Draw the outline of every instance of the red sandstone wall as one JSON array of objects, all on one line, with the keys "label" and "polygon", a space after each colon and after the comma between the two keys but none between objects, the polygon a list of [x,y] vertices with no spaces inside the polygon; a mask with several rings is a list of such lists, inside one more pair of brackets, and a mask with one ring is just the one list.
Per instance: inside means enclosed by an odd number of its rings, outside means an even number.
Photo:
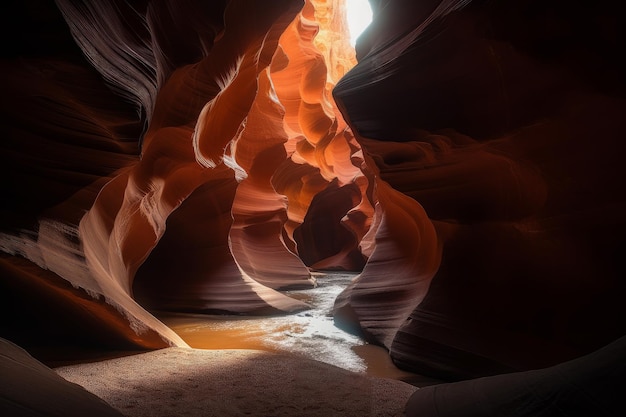
[{"label": "red sandstone wall", "polygon": [[[56,286],[69,282],[78,293],[64,292],[70,303],[82,290],[115,309],[128,338],[140,345],[151,343],[155,333],[166,344],[185,344],[144,309],[213,313],[266,314],[300,311],[309,306],[276,290],[316,285],[307,267],[359,270],[366,260],[358,245],[370,227],[373,201],[358,155],[359,147],[330,96],[335,83],[355,61],[333,2],[280,1],[269,5],[254,1],[240,0],[220,3],[148,1],[131,7],[125,2],[57,2],[57,8],[21,10],[25,25],[46,24],[27,44],[18,45],[4,63],[5,82],[16,99],[4,107],[14,128],[4,155],[14,182],[6,186],[9,199],[1,242],[5,261],[17,276],[6,276],[7,298],[17,290],[13,286],[26,259],[34,264],[29,285]],[[41,310],[58,311],[63,298],[43,297]],[[97,317],[99,307],[84,304]],[[341,235],[327,248],[328,238]],[[21,333],[20,324],[12,324],[14,332]],[[332,199],[314,198],[319,195],[332,195]],[[29,298],[27,290],[18,295]]]},{"label": "red sandstone wall", "polygon": [[[561,1],[470,2],[454,1],[413,2],[399,0],[378,2],[376,20],[357,45],[359,64],[338,85],[333,94],[382,180],[423,206],[421,222],[431,223],[442,250],[441,263],[424,300],[415,308],[389,344],[394,362],[404,368],[453,379],[544,366],[593,350],[619,337],[625,330],[624,269],[620,254],[624,247],[625,173],[620,159],[624,149],[625,69],[618,56],[624,44],[618,2],[606,1],[584,6]],[[353,306],[361,322],[379,315],[355,293],[344,295],[343,305]],[[415,235],[413,247],[417,248],[423,239]]]},{"label": "red sandstone wall", "polygon": [[[363,271],[335,303],[336,323],[364,334],[371,342],[387,347],[397,365],[407,369],[453,379],[549,365],[592,350],[620,336],[625,330],[623,249],[625,197],[621,159],[625,116],[622,16],[616,0],[581,6],[565,1],[453,1],[371,0],[376,19],[357,43],[358,66],[340,78],[356,62],[348,49],[338,1],[164,1],[68,2],[60,0],[55,5],[19,2],[1,63],[5,139],[0,144],[2,200],[0,226],[3,330],[21,341],[37,343],[37,331],[56,342],[103,342],[152,348],[184,342],[146,309],[257,314],[300,311],[308,306],[281,293],[282,289],[315,285],[307,267]],[[60,333],[43,333],[53,322]],[[13,319],[25,305],[31,313]]]}]

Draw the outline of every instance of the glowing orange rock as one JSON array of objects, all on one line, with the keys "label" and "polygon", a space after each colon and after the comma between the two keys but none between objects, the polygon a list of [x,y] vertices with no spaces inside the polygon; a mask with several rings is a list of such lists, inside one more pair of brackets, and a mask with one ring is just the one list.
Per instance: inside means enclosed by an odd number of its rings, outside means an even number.
[{"label": "glowing orange rock", "polygon": [[281,104],[277,101],[268,72],[264,70],[259,77],[259,93],[248,115],[245,129],[233,145],[234,158],[244,177],[238,186],[232,208],[232,213],[234,220],[230,233],[231,250],[239,266],[258,282],[273,288],[310,287],[314,285],[314,280],[301,260],[293,253],[289,251],[283,242],[283,227],[287,220],[287,197],[277,193],[272,184],[272,177],[276,169],[287,158],[284,144],[287,140],[283,125],[284,112]]},{"label": "glowing orange rock", "polygon": [[[345,245],[331,253],[321,247],[324,237],[300,240],[296,244],[295,230],[302,225],[315,196],[330,187],[337,188],[335,193],[342,194],[346,200],[353,200],[354,190],[352,184],[359,184],[360,193],[364,191],[368,181],[363,174],[360,160],[352,158],[359,153],[360,148],[335,105],[331,93],[340,67],[347,70],[354,60],[344,29],[338,27],[337,20],[342,11],[334,2],[306,2],[301,16],[292,23],[281,37],[280,49],[270,68],[271,77],[276,89],[277,96],[285,110],[285,130],[289,138],[286,145],[289,160],[278,169],[273,178],[275,188],[289,199],[288,220],[285,226],[286,235],[291,242],[288,246],[310,265],[321,268],[360,269],[363,259],[354,252],[361,238],[368,230],[373,212],[372,203],[365,194],[341,215],[330,216],[335,221],[325,221],[324,228],[330,227],[328,235],[333,235],[338,231],[349,230],[352,237],[345,239]],[[337,50],[331,54],[328,48],[331,44]],[[330,65],[325,57],[340,57],[330,59]],[[331,8],[335,14],[328,16]],[[316,226],[302,226],[312,228]]]},{"label": "glowing orange rock", "polygon": [[[163,53],[145,48],[145,32],[137,33],[124,26],[126,22],[121,16],[129,10],[110,8],[104,4],[99,10],[110,26],[94,25],[95,30],[83,32],[80,28],[94,17],[89,7],[84,9],[64,4],[63,11],[80,44],[94,63],[110,61],[117,64],[99,68],[108,81],[146,113],[150,124],[144,137],[141,159],[119,172],[99,190],[93,205],[82,218],[78,229],[61,224],[47,228],[41,227],[35,239],[7,237],[3,250],[34,258],[40,266],[52,269],[65,279],[104,299],[126,316],[137,337],[150,331],[159,334],[165,344],[185,345],[182,340],[133,300],[134,292],[146,307],[191,311],[215,311],[264,314],[274,311],[296,311],[307,308],[306,304],[283,295],[250,278],[235,260],[229,243],[233,201],[239,173],[232,154],[224,154],[224,148],[237,143],[258,92],[258,75],[266,70],[276,50],[280,36],[302,7],[301,1],[285,1],[269,6],[250,1],[232,1],[225,10],[226,29],[217,40],[206,39],[212,46],[209,57],[196,56],[197,64],[160,66]],[[293,267],[277,280],[265,276],[265,282],[277,287],[299,284],[312,285],[308,272],[300,261],[283,248],[278,258],[292,260]],[[268,172],[257,175],[262,159],[249,166],[251,182],[258,182],[251,188],[243,184],[236,211],[245,206],[245,199],[251,196],[268,198]],[[155,28],[173,23],[160,21],[152,8],[143,9]],[[280,226],[273,227],[271,239],[280,241]],[[241,261],[241,267],[259,270],[260,265]],[[239,150],[251,142],[243,139]],[[159,69],[157,75],[150,70],[154,65]],[[263,152],[253,147],[247,153]],[[112,37],[98,37],[113,31]],[[267,98],[269,87],[260,96]],[[131,69],[124,73],[125,64]]]},{"label": "glowing orange rock", "polygon": [[[174,282],[170,274],[144,274],[142,287],[144,303],[154,308],[183,311],[265,312],[269,310],[292,311],[304,309],[306,305],[262,286],[242,274],[230,251],[228,232],[231,224],[230,213],[236,185],[235,173],[231,168],[234,156],[223,153],[227,146],[234,147],[245,129],[245,121],[257,95],[259,73],[267,67],[276,47],[283,26],[289,23],[298,10],[297,1],[285,10],[264,9],[241,18],[243,3],[230,4],[226,11],[225,19],[237,17],[231,31],[227,31],[214,46],[211,58],[176,71],[164,86],[158,98],[153,121],[145,137],[143,157],[131,170],[126,181],[119,176],[115,181],[125,184],[121,190],[107,186],[81,224],[82,235],[87,237],[86,256],[103,276],[99,280],[114,279],[121,285],[131,285],[137,270],[164,235],[168,218],[178,208],[168,227],[173,229],[160,246],[168,254],[152,259],[146,266],[147,271],[168,270],[168,265],[176,265],[171,273],[180,274]],[[201,108],[179,104],[179,97],[187,92],[191,85],[197,88],[191,92],[197,97],[209,97],[218,86],[220,91]],[[100,218],[115,218],[111,229],[99,229]],[[124,196],[119,207],[110,207],[110,202],[119,198],[120,190]],[[179,253],[182,242],[194,249]],[[196,218],[193,232],[185,225]],[[188,215],[184,222],[176,220],[184,213]],[[202,85],[207,86],[202,90],[196,91]]]}]

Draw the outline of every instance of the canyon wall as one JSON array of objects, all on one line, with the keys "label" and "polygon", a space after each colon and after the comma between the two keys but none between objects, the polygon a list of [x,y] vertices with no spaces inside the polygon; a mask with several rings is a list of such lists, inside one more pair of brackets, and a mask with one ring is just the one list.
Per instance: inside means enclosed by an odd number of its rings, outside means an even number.
[{"label": "canyon wall", "polygon": [[[389,1],[376,2],[374,21],[357,43],[358,65],[340,81],[333,93],[381,180],[422,206],[421,222],[431,222],[442,250],[441,261],[425,299],[401,323],[391,342],[379,337],[399,367],[452,379],[546,366],[592,351],[620,337],[625,330],[623,249],[625,225],[624,165],[620,162],[624,147],[626,72],[619,51],[625,46],[619,2],[605,1],[583,6],[561,1]],[[381,316],[376,307],[364,300],[377,297],[357,288],[345,297],[361,321]],[[411,243],[403,241],[402,247],[420,248],[425,231]]]},{"label": "canyon wall", "polygon": [[4,28],[1,68],[3,125],[7,133],[1,147],[2,202],[0,219],[2,336],[25,345],[90,345],[115,349],[182,346],[186,343],[149,311],[266,315],[307,310],[306,303],[286,296],[285,289],[315,287],[310,268],[361,272],[335,302],[335,323],[387,349],[398,367],[444,379],[460,379],[552,365],[595,350],[622,335],[626,329],[623,254],[626,206],[622,152],[626,117],[623,17],[618,2],[606,0],[582,7],[565,1],[371,0],[375,20],[350,49],[341,0],[127,1],[57,0],[55,4],[32,0],[16,3]]},{"label": "canyon wall", "polygon": [[[284,295],[283,290],[316,286],[309,267],[358,271],[366,261],[358,245],[369,229],[374,209],[373,196],[365,194],[369,182],[362,170],[357,143],[333,102],[331,91],[337,81],[356,62],[339,9],[333,2],[278,1],[269,5],[254,1],[195,2],[146,1],[135,4],[124,2],[60,2],[45,7],[33,2],[18,8],[17,40],[3,59],[3,81],[10,93],[3,105],[11,135],[3,147],[3,229],[1,237],[6,336],[25,343],[80,343],[110,339],[106,345],[149,348],[187,344],[151,314],[153,310],[218,314],[281,314],[307,310],[308,304]],[[12,313],[26,303],[33,308],[16,319]]]}]

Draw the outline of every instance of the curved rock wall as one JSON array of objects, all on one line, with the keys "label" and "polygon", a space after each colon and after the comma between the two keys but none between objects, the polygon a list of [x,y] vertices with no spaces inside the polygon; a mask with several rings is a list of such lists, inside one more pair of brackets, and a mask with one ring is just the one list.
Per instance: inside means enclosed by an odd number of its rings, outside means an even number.
[{"label": "curved rock wall", "polygon": [[[57,1],[55,5],[30,0],[16,4],[1,62],[6,139],[1,143],[2,199],[0,224],[2,317],[17,339],[40,331],[57,316],[68,326],[58,340],[79,333],[99,342],[108,334],[119,343],[151,348],[185,343],[147,310],[258,314],[300,311],[308,306],[283,294],[282,289],[315,286],[308,268],[363,271],[335,302],[335,322],[388,349],[397,366],[438,377],[454,379],[547,366],[592,351],[625,333],[623,248],[625,199],[621,155],[624,149],[625,69],[622,60],[624,18],[617,1],[605,0],[583,6],[563,1],[371,0],[375,20],[357,42],[356,59],[348,45],[341,0],[219,1]],[[23,324],[12,319],[12,308],[36,302],[37,309]]]},{"label": "curved rock wall", "polygon": [[[442,250],[441,263],[422,302],[402,322],[391,341],[383,336],[376,339],[389,347],[395,363],[403,368],[452,379],[546,366],[589,352],[621,336],[626,328],[624,268],[619,255],[624,247],[625,172],[619,160],[624,149],[625,67],[617,57],[624,44],[618,1],[601,1],[589,8],[560,1],[516,1],[510,2],[389,0],[375,3],[375,21],[357,43],[358,65],[340,81],[333,93],[363,148],[386,183],[422,205],[422,224],[431,223]],[[343,296],[342,306],[352,306],[363,327],[372,333],[380,327],[369,317],[382,317],[374,303],[361,302],[356,290]],[[384,289],[368,294],[373,299],[387,298]],[[389,265],[386,274],[394,275],[397,267]],[[415,248],[423,241],[421,236],[413,238]]]},{"label": "curved rock wall", "polygon": [[[333,102],[331,91],[342,69],[355,63],[331,2],[279,1],[270,5],[255,1],[191,2],[148,1],[135,4],[119,1],[103,4],[94,1],[72,2],[58,1],[57,8],[23,10],[23,19],[32,26],[43,20],[58,37],[57,50],[31,50],[32,45],[19,45],[2,65],[20,107],[5,109],[16,116],[7,159],[19,166],[15,183],[6,187],[18,197],[4,210],[12,216],[3,228],[1,245],[13,275],[6,277],[7,298],[16,293],[14,283],[28,260],[37,265],[29,270],[29,285],[55,288],[69,282],[78,292],[61,292],[70,302],[84,290],[95,299],[84,306],[98,317],[101,301],[113,307],[126,327],[125,338],[142,347],[164,345],[185,345],[181,339],[146,310],[247,314],[268,314],[300,311],[309,307],[277,290],[316,285],[306,264],[341,269],[360,269],[365,261],[357,246],[369,228],[373,202],[361,193],[368,184],[358,160],[351,159],[360,149]],[[321,250],[327,235],[295,240],[294,233],[302,226],[315,195],[328,190],[344,201],[323,221],[306,218],[307,227],[325,227],[331,236],[341,229],[345,237],[330,250]],[[45,191],[50,198],[39,198],[38,184],[45,184],[46,165],[63,173],[51,177],[61,185]],[[58,297],[43,297],[42,311],[59,309]],[[338,54],[322,47],[331,38]],[[49,77],[31,85],[31,80],[47,71]],[[23,115],[34,100],[43,104]],[[29,208],[20,214],[20,204]]]}]

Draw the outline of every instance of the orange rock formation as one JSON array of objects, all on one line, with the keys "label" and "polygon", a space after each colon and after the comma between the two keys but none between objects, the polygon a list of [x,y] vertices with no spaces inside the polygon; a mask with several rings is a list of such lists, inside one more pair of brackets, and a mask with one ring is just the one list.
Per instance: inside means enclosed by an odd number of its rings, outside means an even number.
[{"label": "orange rock formation", "polygon": [[[254,1],[232,1],[221,6],[168,5],[183,16],[195,13],[197,20],[185,28],[158,1],[132,11],[128,5],[59,3],[59,8],[87,62],[79,62],[86,69],[91,64],[101,75],[100,85],[112,87],[114,92],[137,107],[139,116],[109,114],[85,103],[82,108],[71,100],[71,83],[58,93],[71,111],[50,104],[50,124],[67,114],[90,121],[77,135],[106,137],[93,139],[127,156],[93,154],[94,163],[112,167],[98,182],[81,186],[69,197],[54,191],[55,210],[32,213],[33,233],[5,233],[2,240],[4,252],[29,259],[56,277],[41,283],[65,281],[114,307],[128,327],[127,337],[141,346],[153,346],[152,334],[159,334],[165,344],[184,345],[181,339],[148,313],[147,309],[207,313],[262,314],[300,311],[308,306],[277,291],[316,284],[305,264],[328,268],[359,269],[366,260],[357,247],[369,228],[373,210],[358,145],[330,96],[335,83],[356,60],[347,42],[337,2],[278,1],[270,7]],[[118,146],[116,130],[131,125],[141,149]],[[345,203],[314,198],[322,193],[331,194]],[[190,41],[187,51],[173,51],[173,44]],[[342,235],[330,249],[325,246],[329,236]],[[114,97],[105,96],[104,108],[115,108]],[[24,261],[8,257],[4,259],[11,267]],[[47,140],[45,132],[32,139],[34,144]],[[314,210],[325,213],[320,218],[305,215]],[[83,173],[67,162],[75,177]],[[175,31],[174,39],[164,37],[164,31]],[[59,307],[48,297],[52,310]],[[314,233],[298,231],[301,225]],[[100,315],[97,305],[88,308]],[[57,155],[60,164],[68,156]],[[67,62],[58,65],[72,69]]]},{"label": "orange rock formation", "polygon": [[[624,45],[618,1],[605,0],[583,7],[565,1],[371,0],[375,20],[351,51],[343,22],[345,10],[340,0],[109,1],[57,1],[55,5],[17,6],[13,38],[0,63],[5,94],[1,105],[8,133],[1,145],[2,209],[0,228],[4,336],[21,343],[38,343],[38,331],[52,341],[152,348],[185,343],[149,310],[246,314],[290,313],[307,309],[307,304],[284,295],[284,289],[315,286],[309,268],[361,271],[360,275],[337,299],[334,312],[337,323],[388,349],[397,366],[442,378],[456,379],[547,366],[593,351],[625,333],[623,247],[625,199],[621,159],[626,108],[624,67],[618,56]],[[34,305],[21,321],[12,320],[11,311]]]}]

